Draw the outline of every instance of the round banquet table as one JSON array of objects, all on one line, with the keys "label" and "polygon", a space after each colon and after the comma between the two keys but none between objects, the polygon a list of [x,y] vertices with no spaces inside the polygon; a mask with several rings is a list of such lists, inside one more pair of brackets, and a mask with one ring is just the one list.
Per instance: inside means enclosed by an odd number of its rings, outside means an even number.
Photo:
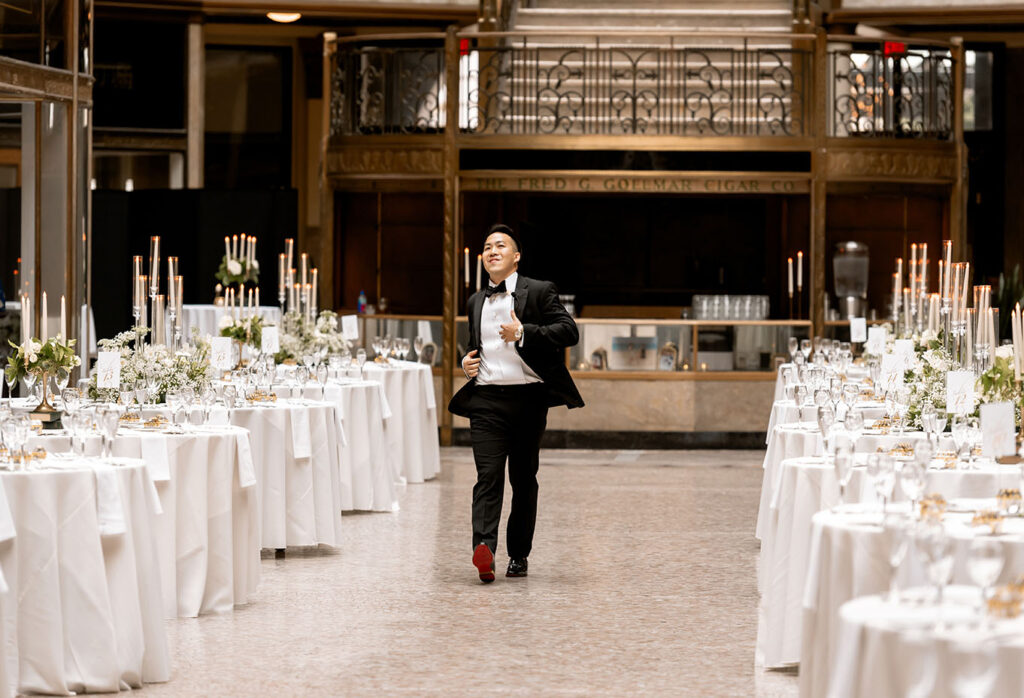
[{"label": "round banquet table", "polygon": [[[255,470],[248,431],[235,426],[197,427],[181,434],[169,429],[151,430],[133,429],[122,426],[113,444],[114,456],[142,458],[155,484],[163,512],[156,520],[156,546],[162,580],[163,607],[166,618],[193,617],[206,613],[231,611],[235,605],[244,605],[258,584],[260,571],[259,525]],[[42,446],[51,452],[70,451],[70,439],[65,433],[30,438],[30,447]],[[86,454],[95,456],[101,452],[101,438],[96,434],[86,439]]]},{"label": "round banquet table", "polygon": [[[888,533],[879,525],[880,515],[876,507],[867,512],[863,505],[852,505],[837,512],[821,511],[813,517],[812,537],[803,597],[802,642],[800,661],[800,692],[803,697],[833,695],[828,691],[835,683],[830,670],[838,665],[840,606],[857,597],[881,593],[888,589],[890,574],[888,559]],[[996,507],[993,499],[962,499],[951,502],[944,519],[947,532],[954,540],[954,561],[952,579],[953,584],[971,584],[966,562],[971,540],[989,529],[972,529],[969,523],[974,509]],[[1004,519],[1003,534],[990,537],[1002,546],[1005,562],[998,583],[1013,582],[1024,567],[1024,518]],[[911,543],[896,576],[901,589],[927,584],[927,571]],[[896,503],[891,510],[909,513],[909,503]]]},{"label": "round banquet table", "polygon": [[[391,410],[381,384],[375,381],[361,381],[354,379],[331,380],[323,387],[316,383],[307,384],[300,390],[306,400],[321,400],[334,404],[341,424],[340,436],[342,445],[339,455],[342,509],[346,511],[356,510],[369,511],[398,511],[396,481],[384,430],[385,421],[391,418]],[[292,385],[281,384],[274,387],[274,392],[281,398],[299,394],[300,389]]]},{"label": "round banquet table", "polygon": [[[828,695],[832,698],[899,698],[915,695],[926,695],[938,698],[956,698],[956,683],[980,674],[990,676],[992,690],[983,694],[995,698],[1016,698],[1024,694],[1024,616],[1013,619],[994,619],[988,630],[977,626],[977,607],[981,591],[976,587],[952,586],[946,588],[941,608],[935,607],[933,588],[914,588],[904,595],[910,599],[895,605],[878,595],[861,597],[847,602],[841,607],[835,660]],[[943,619],[943,626],[936,628],[936,619]],[[981,649],[988,642],[988,651]]]},{"label": "round banquet table", "polygon": [[[764,472],[755,536],[762,541],[767,530],[772,503],[775,499],[781,476],[781,463],[787,459],[805,456],[819,456],[824,454],[822,438],[816,423],[808,422],[799,422],[776,427],[770,434],[763,466]],[[867,428],[857,442],[857,453],[873,453],[879,448],[890,449],[898,444],[912,445],[926,437],[921,431],[883,434]],[[947,434],[940,437],[939,448],[945,450],[954,448],[951,437]]]},{"label": "round banquet table", "polygon": [[[780,482],[770,506],[770,516],[762,540],[758,571],[760,598],[756,662],[760,665],[774,668],[794,665],[800,661],[802,602],[812,535],[812,519],[816,513],[839,504],[838,484],[832,466],[825,463],[823,457],[802,457],[782,461]],[[999,489],[1018,486],[1020,471],[1019,466],[989,464],[974,470],[929,468],[926,472],[925,492],[942,494],[947,500],[964,497],[980,498],[994,496]],[[846,503],[866,503],[880,508],[880,502],[866,473],[866,454],[858,454],[846,492]],[[894,489],[894,501],[904,501],[897,479]]]},{"label": "round banquet table", "polygon": [[[225,307],[208,304],[200,304],[192,305],[184,304],[182,308],[182,336],[186,338],[190,336],[192,328],[196,328],[201,336],[219,336],[219,323],[221,316],[229,311]],[[266,324],[280,325],[281,315],[280,307],[275,306],[260,306],[257,313],[263,318]]]},{"label": "round banquet table", "polygon": [[439,441],[433,378],[431,366],[407,361],[392,361],[388,367],[369,363],[363,368],[366,379],[382,383],[392,416],[385,421],[385,435],[393,467],[404,481],[411,483],[420,483],[437,476],[440,471]]},{"label": "round banquet table", "polygon": [[59,458],[52,455],[32,464],[43,469],[0,472],[0,568],[4,593],[0,593],[2,649],[0,692],[68,694],[75,692],[112,692],[170,679],[170,662],[160,597],[160,577],[155,526],[160,506],[149,472],[141,460]]},{"label": "round banquet table", "polygon": [[[770,439],[770,437],[776,426],[793,424],[799,422],[814,423],[817,418],[817,406],[812,404],[805,404],[798,407],[794,400],[782,399],[773,403],[769,424],[766,433],[766,444]],[[853,408],[863,413],[864,419],[870,421],[877,420],[885,416],[885,405],[876,401],[863,400],[856,403]]]},{"label": "round banquet table", "polygon": [[[277,401],[231,409],[230,423],[249,430],[255,467],[261,524],[260,539],[261,547],[278,549],[294,546],[341,545],[341,514],[343,507],[343,491],[340,468],[341,448],[341,424],[336,405],[331,402],[281,399]],[[218,414],[211,415],[211,421],[229,418],[222,408]]]}]

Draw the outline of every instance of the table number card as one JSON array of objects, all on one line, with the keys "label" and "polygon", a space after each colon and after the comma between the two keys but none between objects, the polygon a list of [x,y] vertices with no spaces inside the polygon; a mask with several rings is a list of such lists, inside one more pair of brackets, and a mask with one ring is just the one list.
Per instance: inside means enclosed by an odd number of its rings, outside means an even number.
[{"label": "table number card", "polygon": [[359,339],[358,321],[356,315],[346,315],[341,317],[342,327],[342,333],[344,338],[351,341],[355,341]]},{"label": "table number card", "polygon": [[946,400],[947,412],[958,415],[965,415],[974,410],[974,385],[975,379],[972,371],[949,371],[947,375],[947,389]]},{"label": "table number card", "polygon": [[1012,404],[1008,402],[999,403],[981,404],[980,413],[982,433],[982,453],[983,457],[997,458],[1009,455],[1015,455],[1016,447],[1014,415],[1014,409]]},{"label": "table number card", "polygon": [[864,343],[867,339],[867,331],[865,318],[859,318],[855,317],[850,319],[850,338],[851,343]]},{"label": "table number card", "polygon": [[884,354],[887,340],[887,330],[883,327],[872,327],[867,329],[867,342],[865,348],[865,353],[873,355],[880,355]]},{"label": "table number card", "polygon": [[97,387],[101,389],[118,389],[120,386],[120,356],[119,352],[110,352],[102,351],[98,353],[98,358],[96,366],[97,376]]},{"label": "table number card", "polygon": [[216,369],[223,370],[230,370],[233,364],[232,359],[232,348],[231,344],[232,340],[230,337],[211,337],[211,363]]},{"label": "table number card", "polygon": [[894,341],[894,348],[893,353],[901,358],[902,364],[904,370],[909,370],[912,366],[914,355],[914,341],[911,339],[898,339]]},{"label": "table number card", "polygon": [[277,326],[266,326],[262,328],[261,341],[261,352],[265,354],[277,354],[280,350],[280,343],[279,330]]},{"label": "table number card", "polygon": [[417,322],[417,336],[421,337],[424,343],[424,344],[433,343],[431,325],[430,321],[424,321],[422,320]]},{"label": "table number card", "polygon": [[889,392],[903,387],[904,383],[904,371],[902,361],[902,357],[891,353],[882,355],[881,368],[879,378],[879,383],[883,392]]}]

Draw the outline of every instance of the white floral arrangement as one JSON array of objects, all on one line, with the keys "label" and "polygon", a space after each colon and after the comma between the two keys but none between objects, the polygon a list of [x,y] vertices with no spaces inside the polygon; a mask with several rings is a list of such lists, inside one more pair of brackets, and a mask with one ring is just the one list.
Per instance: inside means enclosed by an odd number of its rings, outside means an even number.
[{"label": "white floral arrangement", "polygon": [[910,393],[910,405],[907,418],[908,424],[916,428],[923,428],[920,417],[925,404],[931,403],[940,411],[944,411],[946,406],[946,375],[952,368],[952,358],[935,333],[926,332],[915,336],[915,350],[911,365],[904,374],[904,383]]},{"label": "white floral arrangement", "polygon": [[248,260],[244,258],[224,255],[215,277],[225,286],[245,283],[247,282],[258,283],[259,271],[259,264],[257,260]]},{"label": "white floral arrangement", "polygon": [[[156,375],[158,381],[156,389],[157,401],[163,402],[168,391],[189,387],[198,393],[209,386],[217,373],[210,364],[210,348],[208,342],[194,335],[194,344],[192,348],[174,353],[165,346],[154,346],[130,347],[130,342],[148,333],[148,328],[137,328],[132,330],[120,333],[113,338],[100,340],[99,344],[102,350],[119,353],[121,358],[120,380],[122,384],[135,385],[140,381],[148,386],[148,378]],[[98,389],[96,373],[90,377],[89,394],[91,398],[107,401],[118,401],[117,389]]]},{"label": "white floral arrangement", "polygon": [[293,311],[286,313],[283,319],[283,330],[280,336],[279,352],[274,358],[279,362],[290,360],[299,360],[306,355],[322,353],[331,354],[341,353],[351,349],[350,344],[340,331],[337,313],[329,310],[322,310],[314,322],[298,312]]}]

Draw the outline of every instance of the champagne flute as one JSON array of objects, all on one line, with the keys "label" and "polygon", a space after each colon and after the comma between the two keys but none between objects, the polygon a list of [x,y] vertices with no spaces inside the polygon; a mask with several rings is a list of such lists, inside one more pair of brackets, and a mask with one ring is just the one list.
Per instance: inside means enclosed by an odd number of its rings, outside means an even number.
[{"label": "champagne flute", "polygon": [[822,405],[817,408],[817,422],[823,441],[824,459],[827,464],[829,458],[832,430],[835,423],[835,418],[834,411],[827,405]]},{"label": "champagne flute", "polygon": [[[839,508],[845,504],[845,491],[852,475],[853,457],[853,451],[852,444],[848,441],[844,440],[836,445],[835,453],[833,459],[833,466],[839,488]],[[833,511],[838,510],[834,506]]]},{"label": "champagne flute", "polygon": [[361,381],[363,377],[363,368],[367,360],[367,355],[365,349],[361,348],[357,351],[356,358],[360,376]]}]

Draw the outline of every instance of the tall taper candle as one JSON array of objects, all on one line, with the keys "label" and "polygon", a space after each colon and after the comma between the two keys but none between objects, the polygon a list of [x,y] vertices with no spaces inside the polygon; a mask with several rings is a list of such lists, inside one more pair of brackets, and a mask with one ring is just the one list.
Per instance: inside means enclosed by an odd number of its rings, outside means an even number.
[{"label": "tall taper candle", "polygon": [[912,242],[911,247],[911,258],[909,268],[909,286],[912,296],[916,295],[916,282],[918,273],[918,257],[917,244]]},{"label": "tall taper candle", "polygon": [[279,296],[283,295],[285,288],[286,279],[285,278],[285,271],[286,255],[282,252],[279,256],[279,282],[278,286]]},{"label": "tall taper candle", "polygon": [[482,265],[482,255],[478,253],[477,257],[476,276],[476,283],[475,287],[476,291],[481,291]]},{"label": "tall taper candle", "polygon": [[150,271],[149,275],[150,287],[150,297],[155,298],[159,289],[159,266],[160,260],[159,258],[160,236],[151,236],[150,261]]},{"label": "tall taper candle", "polygon": [[943,296],[944,298],[948,298],[950,294],[949,273],[950,266],[952,262],[952,240],[945,240],[943,243],[943,250],[944,264],[946,271],[946,276],[944,277],[945,285],[942,290]]},{"label": "tall taper candle", "polygon": [[33,333],[32,329],[33,323],[33,318],[31,305],[31,299],[29,295],[25,294],[22,306],[22,314],[23,326],[25,330],[25,342],[33,337]]},{"label": "tall taper candle", "polygon": [[803,276],[802,272],[803,262],[803,252],[798,250],[797,261],[797,278],[796,283],[798,291],[802,291],[803,283]]},{"label": "tall taper candle", "polygon": [[46,342],[48,338],[48,308],[47,295],[46,291],[43,291],[40,309],[41,323],[41,331],[39,339],[43,342]]},{"label": "tall taper candle", "polygon": [[293,269],[293,259],[294,239],[288,237],[285,241],[286,248],[287,264],[287,269]]},{"label": "tall taper candle", "polygon": [[470,283],[470,271],[469,252],[469,248],[465,246],[464,251],[464,284],[467,289]]},{"label": "tall taper candle", "polygon": [[260,304],[260,291],[258,285],[255,289],[255,303],[257,314],[259,314]]},{"label": "tall taper candle", "polygon": [[314,267],[311,271],[311,296],[310,300],[311,310],[311,316],[315,319],[318,309],[317,305],[318,293],[318,270]]},{"label": "tall taper candle", "polygon": [[304,288],[308,282],[308,254],[303,252],[300,256],[300,265],[301,269],[300,274],[300,282]]},{"label": "tall taper candle", "polygon": [[230,241],[228,236],[225,236],[224,240],[225,246],[225,257],[229,260],[231,256],[230,251]]},{"label": "tall taper candle", "polygon": [[794,293],[793,261],[792,257],[787,257],[788,277],[788,294],[791,298]]},{"label": "tall taper candle", "polygon": [[60,304],[60,342],[67,344],[67,326],[66,303],[65,297],[62,293]]},{"label": "tall taper candle", "polygon": [[920,289],[927,294],[928,288],[928,247],[927,243],[922,243],[920,246],[921,259],[920,264]]}]

